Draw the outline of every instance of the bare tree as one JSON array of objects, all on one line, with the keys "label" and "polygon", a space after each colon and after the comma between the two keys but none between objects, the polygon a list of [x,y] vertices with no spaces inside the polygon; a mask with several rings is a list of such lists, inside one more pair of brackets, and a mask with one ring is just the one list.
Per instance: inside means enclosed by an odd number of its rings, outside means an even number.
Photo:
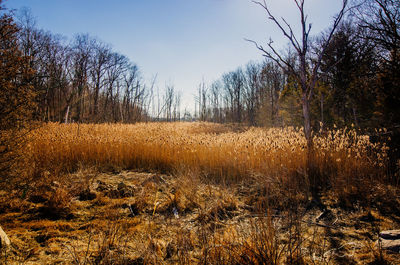
[{"label": "bare tree", "polygon": [[267,117],[269,118],[268,123],[272,126],[276,126],[277,124],[279,109],[279,97],[284,85],[285,78],[280,68],[275,62],[271,61],[265,61],[260,74],[261,90],[260,88],[261,104],[265,109],[268,113]]},{"label": "bare tree", "polygon": [[234,114],[235,120],[235,122],[241,123],[242,121],[242,103],[243,99],[244,81],[244,77],[242,69],[239,68],[238,70],[232,73],[232,80],[231,78],[233,88],[234,90],[234,96],[235,110],[236,110]]},{"label": "bare tree", "polygon": [[225,108],[225,116],[229,121],[233,121],[234,117],[235,108],[234,93],[234,89],[232,83],[232,72],[228,73],[227,73],[222,76],[222,80],[224,92],[224,99],[223,97]]},{"label": "bare tree", "polygon": [[73,85],[77,92],[76,113],[75,117],[76,121],[80,122],[85,108],[85,96],[88,91],[88,77],[90,69],[90,59],[92,54],[93,40],[89,35],[84,35],[76,35],[73,45],[73,61],[74,83]]},{"label": "bare tree", "polygon": [[198,98],[197,98],[199,109],[199,118],[201,121],[205,121],[209,118],[207,114],[208,107],[208,103],[207,98],[208,90],[206,86],[204,79],[200,84],[198,88]]},{"label": "bare tree", "polygon": [[173,120],[176,121],[180,121],[180,113],[181,99],[181,95],[178,91],[176,94],[175,92],[175,96],[173,104]]},{"label": "bare tree", "polygon": [[231,121],[240,123],[242,121],[243,99],[245,80],[243,72],[241,68],[239,68],[235,71],[233,71],[223,75],[222,79],[224,88],[225,96],[226,114],[227,118]]},{"label": "bare tree", "polygon": [[104,85],[104,77],[107,70],[108,64],[110,60],[111,50],[109,46],[104,44],[101,42],[96,41],[94,45],[94,49],[93,54],[91,61],[92,66],[90,72],[93,89],[93,104],[90,110],[90,114],[92,114],[95,119],[99,111],[99,98],[100,92]]},{"label": "bare tree", "polygon": [[139,120],[141,117],[143,104],[145,93],[145,86],[142,86],[141,81],[139,77],[139,71],[137,65],[129,65],[128,69],[123,74],[124,85],[125,91],[123,99],[123,104],[120,106],[124,108],[121,112],[121,118],[123,122],[125,121],[130,122]]},{"label": "bare tree", "polygon": [[376,43],[384,50],[383,55],[383,59],[391,62],[394,61],[398,61],[398,57],[400,52],[400,1],[396,0],[356,0],[360,3],[353,10],[353,14],[359,22],[359,27],[366,30],[366,34],[365,38]]},{"label": "bare tree", "polygon": [[172,106],[173,107],[175,95],[175,90],[174,86],[170,85],[165,87],[165,93],[163,97],[163,101],[162,108],[164,111],[164,117],[167,121],[171,121],[173,112]]},{"label": "bare tree", "polygon": [[311,114],[310,105],[318,79],[322,60],[328,46],[334,34],[345,14],[348,0],[342,0],[342,5],[340,11],[334,18],[333,23],[318,53],[313,57],[310,36],[312,25],[306,21],[308,17],[305,11],[305,4],[306,0],[293,0],[294,3],[298,10],[300,17],[301,30],[299,36],[295,34],[292,26],[283,17],[280,21],[273,15],[265,0],[261,1],[253,1],[265,10],[269,18],[278,28],[284,36],[288,39],[290,47],[294,48],[297,58],[295,62],[287,59],[277,51],[273,44],[273,40],[270,40],[266,49],[254,41],[248,40],[254,43],[259,50],[263,52],[264,56],[278,64],[281,68],[294,78],[299,86],[301,91],[301,101],[304,124],[304,132],[307,144],[306,175],[311,193],[314,198],[318,197],[318,191],[320,184],[321,178],[318,178],[318,174],[314,166],[314,160],[313,141],[311,123]]},{"label": "bare tree", "polygon": [[215,122],[222,122],[223,118],[222,120],[221,101],[221,83],[217,81],[211,84],[210,93],[210,98],[212,110],[212,121]]},{"label": "bare tree", "polygon": [[260,89],[260,66],[253,63],[249,63],[246,67],[245,76],[246,85],[245,86],[245,102],[247,113],[247,118],[250,125],[256,125],[256,114],[258,106],[258,97]]},{"label": "bare tree", "polygon": [[114,121],[118,121],[118,117],[120,116],[118,112],[117,106],[119,103],[120,97],[120,81],[122,81],[122,75],[126,70],[128,66],[128,59],[124,56],[118,53],[114,52],[115,53],[111,53],[110,58],[109,66],[107,67],[106,76],[106,81],[107,87],[105,100],[104,107],[104,116],[108,111],[109,102],[111,102],[111,115],[110,119]]},{"label": "bare tree", "polygon": [[305,0],[293,0],[298,10],[300,15],[301,31],[300,36],[296,35],[291,25],[283,17],[280,21],[273,15],[265,0],[261,1],[252,1],[261,6],[266,12],[269,18],[278,28],[287,39],[296,52],[299,61],[295,64],[290,61],[285,59],[277,50],[273,45],[273,41],[269,40],[268,48],[265,48],[254,41],[248,40],[256,45],[257,48],[263,52],[264,56],[274,61],[283,69],[291,73],[301,87],[302,95],[301,99],[304,119],[304,131],[309,150],[311,150],[313,145],[312,138],[310,110],[310,102],[313,96],[314,89],[318,79],[318,73],[324,53],[342,19],[345,14],[348,0],[343,0],[341,9],[334,19],[333,23],[320,52],[316,57],[311,56],[310,35],[312,25],[307,22],[307,17],[305,10]]},{"label": "bare tree", "polygon": [[377,51],[378,58],[377,65],[378,66],[374,73],[378,73],[375,78],[377,82],[374,89],[377,96],[373,104],[375,105],[374,116],[374,120],[379,121],[379,125],[391,128],[400,125],[400,0],[357,0],[356,2],[360,3],[353,11],[357,23],[363,34],[360,34],[363,39],[374,46]]}]

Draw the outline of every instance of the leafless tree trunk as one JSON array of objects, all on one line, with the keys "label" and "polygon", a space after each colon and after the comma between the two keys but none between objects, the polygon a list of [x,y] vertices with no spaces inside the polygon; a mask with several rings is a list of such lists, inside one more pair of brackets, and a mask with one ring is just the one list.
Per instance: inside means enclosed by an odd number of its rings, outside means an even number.
[{"label": "leafless tree trunk", "polygon": [[289,41],[291,47],[295,50],[297,57],[297,64],[285,59],[276,49],[273,45],[273,40],[269,41],[267,49],[252,40],[248,40],[255,44],[257,48],[263,52],[264,56],[277,63],[283,69],[293,76],[301,88],[301,100],[304,123],[304,132],[307,143],[307,152],[306,173],[312,194],[316,198],[320,180],[317,176],[313,163],[314,159],[313,143],[311,123],[310,104],[318,78],[318,72],[320,68],[322,60],[328,46],[346,11],[348,0],[342,0],[342,5],[341,9],[334,19],[333,24],[324,42],[320,51],[316,56],[312,56],[310,46],[310,34],[312,26],[307,21],[307,16],[305,12],[305,0],[293,0],[299,12],[300,17],[301,29],[300,37],[295,34],[292,26],[283,18],[279,20],[273,15],[265,0],[261,1],[252,1],[261,6],[266,12],[269,18]]},{"label": "leafless tree trunk", "polygon": [[101,43],[96,43],[94,48],[94,52],[92,60],[91,76],[93,84],[93,105],[89,113],[96,117],[99,111],[99,98],[100,92],[104,84],[104,76],[106,72],[109,63],[110,57],[111,52],[109,47]]},{"label": "leafless tree trunk", "polygon": [[172,112],[173,112],[172,108],[174,103],[174,97],[175,93],[174,88],[173,86],[167,86],[165,92],[165,94],[163,100],[163,105],[162,109],[164,110],[164,117],[167,121],[171,121],[172,117]]},{"label": "leafless tree trunk", "polygon": [[260,81],[259,83],[260,75],[260,67],[252,63],[251,63],[246,66],[246,76],[245,81],[246,79],[245,94],[245,98],[247,113],[247,118],[249,122],[249,124],[254,126],[256,122],[257,99],[257,95],[259,92]]},{"label": "leafless tree trunk", "polygon": [[266,12],[269,18],[289,41],[290,45],[295,49],[298,57],[298,66],[287,60],[279,53],[273,45],[272,39],[268,44],[268,49],[251,40],[247,40],[253,42],[259,50],[263,52],[264,56],[274,61],[283,69],[291,73],[298,83],[302,91],[302,95],[301,99],[304,122],[304,131],[307,142],[308,148],[311,152],[313,146],[311,125],[310,108],[310,102],[313,96],[314,89],[318,78],[318,73],[324,53],[331,40],[333,35],[345,14],[348,0],[343,0],[341,9],[334,19],[333,24],[319,54],[311,62],[310,45],[310,39],[311,25],[307,21],[307,16],[304,8],[305,0],[293,0],[300,14],[301,32],[300,37],[295,35],[292,27],[284,18],[280,21],[273,15],[265,0],[263,1],[252,1],[261,6]]},{"label": "leafless tree trunk", "polygon": [[277,66],[275,62],[271,61],[266,61],[263,66],[260,75],[261,86],[262,88],[260,92],[260,96],[262,101],[261,105],[262,104],[269,107],[270,121],[270,126],[276,126],[277,124],[279,108],[279,97],[280,93],[283,88],[284,84],[284,78],[281,69]]},{"label": "leafless tree trunk", "polygon": [[208,104],[207,99],[207,88],[204,81],[199,85],[198,92],[198,98],[197,98],[199,109],[199,118],[201,121],[205,121],[208,120],[209,117],[207,115]]},{"label": "leafless tree trunk", "polygon": [[85,109],[85,92],[87,92],[88,86],[88,77],[90,64],[91,50],[93,45],[92,40],[88,35],[77,35],[75,38],[73,48],[73,58],[74,66],[73,64],[74,72],[74,88],[77,92],[76,113],[76,121],[80,122]]},{"label": "leafless tree trunk", "polygon": [[220,103],[220,83],[218,82],[214,82],[211,86],[211,102],[213,110],[212,111],[212,121],[215,122],[222,122],[222,115]]}]

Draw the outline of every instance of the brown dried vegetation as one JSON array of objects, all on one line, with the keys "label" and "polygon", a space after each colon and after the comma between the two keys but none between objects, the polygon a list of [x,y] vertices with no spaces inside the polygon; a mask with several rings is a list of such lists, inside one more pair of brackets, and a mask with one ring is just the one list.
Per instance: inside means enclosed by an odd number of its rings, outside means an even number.
[{"label": "brown dried vegetation", "polygon": [[314,135],[316,177],[320,186],[319,198],[312,198],[305,174],[306,145],[302,130],[293,128],[266,129],[254,128],[235,128],[207,123],[145,123],[133,125],[107,124],[68,125],[48,124],[31,133],[23,162],[30,179],[19,183],[20,188],[12,192],[2,191],[0,195],[0,222],[12,241],[12,248],[1,254],[0,261],[10,264],[276,264],[351,264],[383,261],[394,264],[399,255],[376,251],[375,244],[379,230],[398,228],[400,224],[398,188],[390,185],[387,179],[387,147],[383,144],[371,143],[368,137],[360,134],[355,130],[335,130]]}]

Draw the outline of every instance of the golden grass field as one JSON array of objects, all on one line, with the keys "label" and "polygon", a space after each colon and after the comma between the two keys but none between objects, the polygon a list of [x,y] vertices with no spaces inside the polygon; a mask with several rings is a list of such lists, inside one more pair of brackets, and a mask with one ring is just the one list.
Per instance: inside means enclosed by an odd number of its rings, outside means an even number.
[{"label": "golden grass field", "polygon": [[[387,175],[388,149],[384,144],[374,143],[354,129],[336,129],[314,134],[313,167],[319,187],[318,202],[310,192],[311,183],[306,171],[307,149],[302,130],[290,127],[269,129],[207,123],[176,123],[101,124],[45,124],[30,133],[25,147],[21,150],[22,158],[19,165],[20,189],[10,192],[5,189],[0,192],[0,222],[13,243],[12,249],[0,256],[0,260],[10,264],[353,264],[396,260],[399,256],[383,253],[375,247],[376,234],[379,230],[395,228],[400,226],[398,189],[389,183]],[[316,217],[326,209],[330,210],[323,219],[316,221]]]},{"label": "golden grass field", "polygon": [[[228,182],[242,180],[251,175],[261,175],[271,178],[282,179],[295,173],[304,174],[307,154],[305,149],[306,143],[302,130],[290,127],[269,129],[255,128],[248,128],[235,131],[226,126],[207,123],[141,123],[133,125],[113,124],[61,124],[51,123],[45,125],[33,133],[25,154],[29,154],[28,160],[31,166],[31,175],[39,175],[45,171],[60,172],[72,172],[81,166],[91,166],[113,169],[155,170],[171,173],[182,170],[194,171],[217,182]],[[369,136],[359,135],[356,130],[341,129],[314,136],[315,150],[315,164],[322,175],[344,181],[348,178],[363,177],[383,177],[386,172],[387,148],[383,145],[369,142]]]}]

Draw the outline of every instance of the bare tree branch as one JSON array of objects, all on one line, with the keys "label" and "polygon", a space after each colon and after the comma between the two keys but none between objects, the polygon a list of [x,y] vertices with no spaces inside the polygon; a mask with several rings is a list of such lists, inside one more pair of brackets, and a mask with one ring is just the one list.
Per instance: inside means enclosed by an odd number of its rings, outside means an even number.
[{"label": "bare tree branch", "polygon": [[[266,11],[268,15],[270,20],[272,20],[275,24],[281,31],[287,39],[291,42],[292,45],[296,50],[298,52],[302,51],[300,45],[298,45],[291,34],[287,32],[287,30],[285,30],[279,21],[273,16],[268,7],[265,0],[262,3],[258,1],[252,1],[255,3],[259,5]],[[290,29],[288,30],[290,31],[292,30]]]},{"label": "bare tree branch", "polygon": [[317,81],[317,74],[319,69],[321,65],[322,59],[331,40],[335,32],[344,16],[347,11],[346,9],[348,2],[348,0],[343,0],[341,9],[337,16],[336,16],[332,27],[328,35],[328,37],[322,47],[322,49],[316,61],[316,63],[313,69],[311,77],[311,88],[307,96],[310,100],[313,94],[313,88],[314,88]]},{"label": "bare tree branch", "polygon": [[299,77],[296,72],[293,65],[288,61],[283,58],[276,50],[272,45],[272,41],[271,40],[268,44],[269,48],[272,52],[272,53],[266,50],[254,40],[246,39],[245,40],[252,43],[256,46],[256,48],[263,52],[263,56],[272,60],[279,65],[280,68],[285,69],[289,72],[293,74],[297,81],[299,81]]},{"label": "bare tree branch", "polygon": [[262,50],[264,56],[272,60],[283,69],[287,69],[296,80],[301,88],[302,92],[302,102],[304,121],[304,130],[309,149],[312,150],[311,124],[310,111],[310,103],[317,80],[318,76],[318,72],[320,68],[322,59],[331,40],[334,34],[345,14],[348,0],[342,0],[342,8],[335,18],[331,29],[323,45],[320,53],[317,57],[314,65],[311,70],[311,64],[309,56],[310,50],[310,36],[312,24],[308,24],[307,20],[308,18],[305,12],[305,0],[293,0],[300,14],[301,35],[296,36],[291,25],[287,22],[285,18],[281,18],[282,22],[277,20],[270,10],[265,0],[261,1],[257,1],[253,0],[254,3],[262,7],[268,15],[268,19],[274,23],[288,40],[297,53],[299,65],[297,67],[295,62],[290,62],[284,59],[273,46],[271,40],[268,44],[268,49],[266,49],[254,41],[246,39],[248,41],[253,43],[261,52]]}]

